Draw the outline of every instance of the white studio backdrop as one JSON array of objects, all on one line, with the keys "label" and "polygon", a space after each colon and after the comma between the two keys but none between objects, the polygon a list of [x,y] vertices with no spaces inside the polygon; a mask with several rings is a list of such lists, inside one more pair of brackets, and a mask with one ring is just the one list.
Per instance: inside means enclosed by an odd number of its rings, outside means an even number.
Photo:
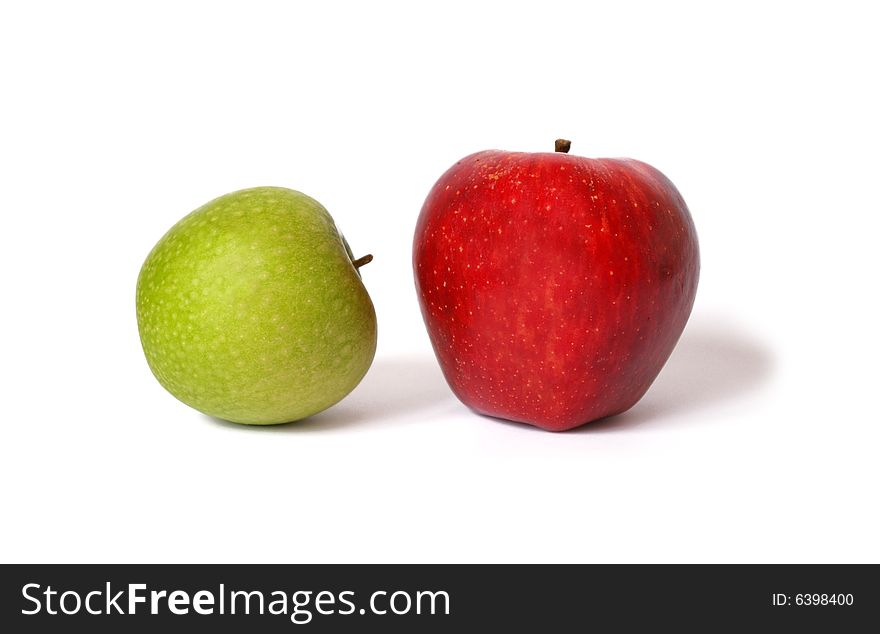
[{"label": "white studio backdrop", "polygon": [[[876,407],[878,178],[878,41],[870,3],[745,2],[722,8],[712,3],[456,2],[269,2],[11,2],[0,5],[0,173],[3,413],[0,446],[0,560],[7,562],[637,562],[880,562]],[[571,138],[574,155],[635,157],[657,166],[675,182],[690,206],[701,241],[703,269],[695,310],[678,348],[646,398],[627,414],[561,435],[478,417],[454,399],[441,377],[421,321],[412,281],[410,252],[415,219],[431,184],[459,157],[486,148],[549,152],[556,137]],[[134,313],[134,286],[140,265],[153,244],[179,217],[220,194],[255,185],[291,186],[327,206],[357,254],[375,254],[362,274],[378,311],[378,356],[363,383],[342,403],[308,421],[268,430],[215,422],[174,400],[153,380],[140,349]]]}]

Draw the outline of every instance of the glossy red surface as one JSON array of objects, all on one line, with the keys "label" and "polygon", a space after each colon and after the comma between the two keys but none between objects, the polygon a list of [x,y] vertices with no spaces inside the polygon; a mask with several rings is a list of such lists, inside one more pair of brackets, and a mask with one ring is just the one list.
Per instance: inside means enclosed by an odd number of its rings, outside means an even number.
[{"label": "glossy red surface", "polygon": [[413,261],[417,291],[428,332],[445,377],[458,398],[477,412],[560,431],[627,410],[643,396],[668,358],[685,325],[693,304],[699,273],[698,239],[686,204],[670,180],[649,165],[629,159],[590,159],[559,153],[521,153],[485,151],[461,159],[438,180],[425,201],[415,232]]}]

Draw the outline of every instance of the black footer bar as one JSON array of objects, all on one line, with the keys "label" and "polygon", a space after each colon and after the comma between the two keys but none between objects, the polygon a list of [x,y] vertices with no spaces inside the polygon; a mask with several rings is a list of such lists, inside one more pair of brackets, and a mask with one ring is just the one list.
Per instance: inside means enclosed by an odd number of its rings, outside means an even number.
[{"label": "black footer bar", "polygon": [[880,622],[880,582],[876,565],[275,565],[218,565],[13,565],[0,567],[0,621],[7,632],[67,631],[69,627],[91,632],[192,632],[194,628],[227,628],[250,632],[329,632],[352,631],[413,632],[449,632],[461,627],[487,627],[508,632],[586,631],[597,627],[605,631],[629,631],[638,627],[674,626],[676,631],[711,631],[732,626],[753,628],[794,627],[831,631],[849,631]]}]

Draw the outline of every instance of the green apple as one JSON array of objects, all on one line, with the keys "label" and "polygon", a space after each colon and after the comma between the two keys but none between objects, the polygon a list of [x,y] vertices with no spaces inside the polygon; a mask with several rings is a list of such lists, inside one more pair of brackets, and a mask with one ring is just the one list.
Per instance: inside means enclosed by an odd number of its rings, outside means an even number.
[{"label": "green apple", "polygon": [[326,409],[346,396],[361,380],[371,364],[376,348],[377,328],[374,308],[357,269],[372,256],[355,260],[324,206],[300,192],[274,187],[260,187],[231,193],[216,199],[189,214],[168,231],[148,255],[137,281],[136,302],[138,325],[143,349],[154,376],[174,397],[206,414],[242,424],[274,424],[299,420]]}]

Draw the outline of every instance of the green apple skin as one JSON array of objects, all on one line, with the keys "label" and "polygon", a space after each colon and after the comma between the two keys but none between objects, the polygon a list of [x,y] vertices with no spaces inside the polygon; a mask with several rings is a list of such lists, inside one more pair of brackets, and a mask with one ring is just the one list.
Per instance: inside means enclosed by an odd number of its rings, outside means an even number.
[{"label": "green apple skin", "polygon": [[182,219],[164,235],[147,257],[138,278],[136,296],[137,321],[143,349],[154,376],[173,396],[205,414],[237,423],[263,425],[290,422],[318,413],[342,399],[361,381],[374,357],[377,335],[376,313],[346,244],[326,209],[314,199],[296,191],[275,187],[260,187],[231,193],[211,201]]}]

